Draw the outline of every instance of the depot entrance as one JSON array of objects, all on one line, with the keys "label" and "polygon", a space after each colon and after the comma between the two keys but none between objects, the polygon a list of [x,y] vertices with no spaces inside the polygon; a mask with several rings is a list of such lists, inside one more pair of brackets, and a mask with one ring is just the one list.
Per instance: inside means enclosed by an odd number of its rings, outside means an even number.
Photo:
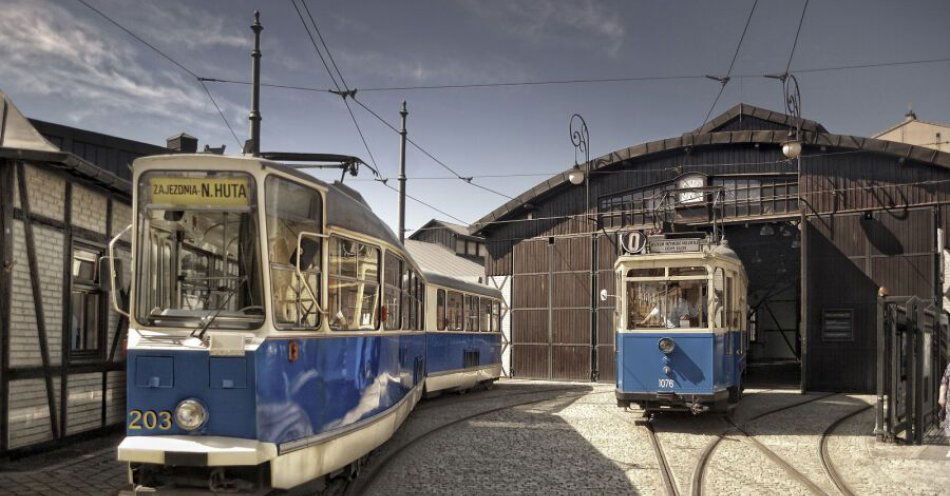
[{"label": "depot entrance", "polygon": [[800,383],[802,347],[801,330],[801,237],[798,219],[787,219],[769,222],[735,224],[725,226],[726,239],[742,261],[749,279],[749,286],[747,299],[751,346],[749,352],[747,370],[747,384],[758,386],[779,386],[798,387]]}]

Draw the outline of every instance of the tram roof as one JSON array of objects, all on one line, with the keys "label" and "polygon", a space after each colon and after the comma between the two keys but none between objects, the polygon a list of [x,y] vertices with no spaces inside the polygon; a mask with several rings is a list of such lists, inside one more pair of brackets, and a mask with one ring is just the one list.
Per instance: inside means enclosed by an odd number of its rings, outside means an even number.
[{"label": "tram roof", "polygon": [[488,297],[503,299],[503,296],[500,290],[482,284],[466,281],[453,277],[442,274],[431,272],[424,272],[423,274],[428,283],[439,286],[451,289],[468,292]]}]

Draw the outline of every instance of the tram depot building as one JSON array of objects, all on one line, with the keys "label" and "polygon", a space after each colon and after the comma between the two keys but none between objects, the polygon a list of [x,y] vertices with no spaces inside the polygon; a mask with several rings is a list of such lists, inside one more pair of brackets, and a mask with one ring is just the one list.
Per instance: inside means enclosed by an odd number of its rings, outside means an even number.
[{"label": "tram depot building", "polygon": [[[592,160],[589,188],[569,182],[570,168],[485,215],[466,232],[449,225],[452,238],[420,240],[447,245],[455,254],[485,261],[485,280],[509,297],[504,329],[508,343],[503,354],[505,372],[517,378],[613,382],[616,371],[611,322],[614,299],[600,300],[601,289],[615,295],[613,273],[618,238],[635,231],[649,232],[662,224],[688,230],[710,231],[713,214],[709,202],[660,204],[679,188],[703,186],[722,190],[721,221],[729,244],[741,257],[750,278],[749,301],[755,326],[750,358],[753,374],[775,365],[792,372],[787,381],[808,390],[871,392],[874,388],[877,293],[882,286],[892,295],[914,295],[943,306],[943,254],[950,218],[950,154],[929,147],[829,133],[822,125],[747,105],[737,105],[697,130],[676,137],[625,148]],[[24,118],[6,97],[0,100],[0,456],[55,444],[74,437],[122,426],[125,413],[124,321],[111,308],[110,286],[101,273],[108,241],[130,223],[130,162],[139,156],[196,150],[197,140],[184,134],[171,139],[167,148]],[[805,144],[800,162],[783,157],[781,145],[798,126]],[[128,237],[118,243],[118,257],[128,260]],[[429,225],[422,238],[438,235],[437,225]]]},{"label": "tram depot building", "polygon": [[[630,146],[591,160],[588,185],[569,182],[570,169],[535,186],[474,223],[470,233],[486,238],[486,275],[510,280],[510,362],[504,365],[517,378],[613,382],[615,377],[614,339],[611,325],[615,299],[599,299],[601,289],[615,295],[613,267],[618,255],[618,238],[637,231],[648,233],[663,225],[681,231],[711,231],[714,217],[744,264],[750,280],[748,300],[753,330],[749,373],[771,380],[770,371],[784,371],[778,379],[804,390],[873,393],[876,385],[877,297],[881,287],[891,296],[915,296],[944,309],[943,260],[950,220],[950,154],[933,148],[883,140],[835,134],[818,124],[741,103],[683,136]],[[803,148],[799,161],[786,159],[781,149],[795,127],[800,129]],[[720,192],[715,216],[710,192],[685,202],[678,189],[699,187]],[[942,361],[946,356],[946,324],[935,343]]]}]

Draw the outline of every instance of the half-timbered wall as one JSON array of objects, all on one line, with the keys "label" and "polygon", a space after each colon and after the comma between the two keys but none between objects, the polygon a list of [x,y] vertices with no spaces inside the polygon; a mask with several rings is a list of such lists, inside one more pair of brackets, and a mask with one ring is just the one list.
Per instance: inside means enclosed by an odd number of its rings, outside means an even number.
[{"label": "half-timbered wall", "polygon": [[[121,331],[124,325],[112,311],[106,281],[88,289],[99,296],[90,300],[85,311],[95,313],[96,336],[82,342],[72,330],[81,319],[80,310],[73,308],[74,260],[77,250],[100,257],[105,255],[108,240],[131,221],[127,197],[65,173],[53,165],[8,160],[0,163],[3,192],[12,191],[12,200],[2,211],[11,228],[3,244],[6,248],[3,260],[10,260],[8,285],[0,283],[0,296],[9,306],[9,319],[3,331],[3,362],[0,366],[0,381],[3,397],[0,405],[0,452],[42,445],[72,435],[103,428],[123,421],[125,408],[124,356]],[[119,253],[128,260],[127,241]],[[4,309],[0,304],[0,319]]]}]

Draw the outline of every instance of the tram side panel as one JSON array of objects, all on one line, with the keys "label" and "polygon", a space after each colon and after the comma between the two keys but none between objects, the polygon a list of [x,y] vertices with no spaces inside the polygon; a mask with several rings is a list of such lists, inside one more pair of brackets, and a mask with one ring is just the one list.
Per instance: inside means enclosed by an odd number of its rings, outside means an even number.
[{"label": "tram side panel", "polygon": [[466,332],[468,333],[436,331],[427,333],[426,338],[427,360],[427,391],[432,392],[448,389],[471,387],[480,382],[497,378],[500,374],[501,360],[501,334],[496,332]]}]

